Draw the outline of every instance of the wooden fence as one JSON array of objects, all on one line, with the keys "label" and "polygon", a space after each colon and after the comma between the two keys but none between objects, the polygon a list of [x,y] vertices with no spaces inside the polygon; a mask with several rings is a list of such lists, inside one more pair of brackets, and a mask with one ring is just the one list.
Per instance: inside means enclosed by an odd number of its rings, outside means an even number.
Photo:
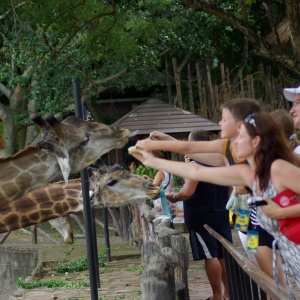
[{"label": "wooden fence", "polygon": [[[276,109],[289,109],[289,102],[283,97],[283,88],[292,85],[284,80],[282,76],[274,75],[275,71],[260,64],[259,70],[251,74],[244,75],[241,70],[231,70],[222,63],[214,68],[210,65],[201,66],[197,63],[191,63],[185,60],[178,66],[177,58],[169,58],[165,56],[166,79],[169,103],[177,106],[182,109],[188,110],[216,122],[220,120],[219,109],[220,105],[229,99],[241,97],[254,98],[260,101],[266,111],[272,111]],[[300,83],[295,81],[294,86]],[[189,100],[184,101],[185,97]],[[171,88],[174,87],[175,91]],[[183,96],[184,92],[186,96]]]},{"label": "wooden fence", "polygon": [[[185,237],[181,236],[180,233],[161,224],[154,224],[154,230],[157,236],[155,241],[149,241],[144,243],[142,250],[142,260],[144,268],[144,272],[141,279],[142,295],[142,300],[154,300],[158,299],[171,300],[189,300],[188,279],[187,275],[188,267],[188,243]],[[208,226],[204,226],[222,245],[223,249],[230,296],[230,300],[263,300],[267,299],[274,300],[286,300],[290,299],[290,295],[281,287],[277,288],[275,282],[240,253],[234,246]]]}]

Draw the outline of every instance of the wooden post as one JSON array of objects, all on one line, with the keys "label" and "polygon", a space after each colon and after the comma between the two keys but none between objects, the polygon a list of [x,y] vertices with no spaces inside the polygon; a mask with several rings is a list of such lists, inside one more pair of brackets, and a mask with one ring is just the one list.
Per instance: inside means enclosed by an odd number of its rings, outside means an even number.
[{"label": "wooden post", "polygon": [[213,110],[215,104],[214,101],[214,94],[212,85],[211,74],[209,65],[206,65],[207,81],[209,92],[209,100],[207,101],[208,107],[208,109],[210,113],[210,118],[214,115]]},{"label": "wooden post", "polygon": [[142,262],[145,270],[141,277],[142,295],[142,300],[152,300],[157,299],[172,300],[176,300],[175,288],[174,271],[172,266],[170,262],[162,253],[159,246],[153,242],[148,242],[143,246],[142,251]]},{"label": "wooden post", "polygon": [[179,262],[174,271],[175,279],[175,283],[178,284],[183,283],[184,285],[184,298],[185,300],[189,300],[188,279],[187,273],[189,265],[188,252],[189,247],[186,238],[182,236],[178,235],[172,235],[171,238],[171,246],[177,253],[179,257]]},{"label": "wooden post", "polygon": [[181,90],[181,86],[180,75],[178,71],[177,62],[176,58],[172,58],[173,68],[173,69],[175,80],[177,95],[178,103],[178,107],[182,109],[183,108],[183,104]]},{"label": "wooden post", "polygon": [[35,225],[31,225],[31,238],[32,244],[37,244],[37,226]]},{"label": "wooden post", "polygon": [[232,97],[232,90],[230,76],[230,72],[228,67],[227,66],[226,71],[227,85],[228,89],[228,93],[227,97],[230,98]]},{"label": "wooden post", "polygon": [[120,207],[120,219],[122,226],[123,237],[123,241],[127,243],[129,242],[129,226],[131,222],[130,214],[129,212],[128,205],[123,205],[121,206]]},{"label": "wooden post", "polygon": [[220,64],[221,72],[222,85],[221,92],[221,96],[223,99],[224,100],[226,99],[227,101],[227,96],[226,79],[225,68],[224,63],[222,63]]},{"label": "wooden post", "polygon": [[168,57],[169,56],[165,55],[165,62],[166,78],[167,88],[168,100],[169,104],[173,105],[172,101],[172,97],[171,88],[170,79],[169,70]]},{"label": "wooden post", "polygon": [[240,85],[241,95],[241,97],[244,97],[245,96],[244,92],[244,88],[243,77],[242,70],[239,70]]},{"label": "wooden post", "polygon": [[189,63],[187,64],[188,72],[188,83],[189,99],[189,110],[193,113],[195,113],[195,109],[193,97],[192,79],[191,68],[191,64]]}]

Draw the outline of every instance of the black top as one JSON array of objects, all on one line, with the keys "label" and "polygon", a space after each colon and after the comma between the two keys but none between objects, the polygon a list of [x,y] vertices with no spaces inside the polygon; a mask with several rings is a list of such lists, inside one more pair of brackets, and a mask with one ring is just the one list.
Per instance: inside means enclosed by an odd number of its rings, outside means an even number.
[{"label": "black top", "polygon": [[[184,217],[186,226],[194,229],[205,224],[217,226],[224,226],[224,224],[229,223],[229,211],[225,208],[228,200],[228,195],[229,191],[227,187],[204,182],[199,182],[193,195],[187,201],[183,201],[184,209]],[[202,165],[204,164],[194,161],[194,162]]]}]

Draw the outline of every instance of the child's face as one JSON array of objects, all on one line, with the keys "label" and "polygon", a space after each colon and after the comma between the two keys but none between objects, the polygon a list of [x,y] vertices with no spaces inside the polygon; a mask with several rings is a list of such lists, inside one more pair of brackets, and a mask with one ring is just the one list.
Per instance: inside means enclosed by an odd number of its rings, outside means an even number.
[{"label": "child's face", "polygon": [[221,138],[226,138],[231,139],[236,138],[237,134],[238,136],[238,131],[239,123],[241,122],[237,122],[232,115],[230,111],[226,108],[225,107],[222,111],[222,118],[219,124],[221,128]]}]

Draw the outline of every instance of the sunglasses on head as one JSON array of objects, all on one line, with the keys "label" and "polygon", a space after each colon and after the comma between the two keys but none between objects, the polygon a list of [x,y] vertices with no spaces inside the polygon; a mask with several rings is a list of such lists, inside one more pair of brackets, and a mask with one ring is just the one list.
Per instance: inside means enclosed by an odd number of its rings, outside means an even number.
[{"label": "sunglasses on head", "polygon": [[256,128],[256,123],[254,118],[256,114],[257,113],[254,113],[245,118],[245,122],[249,123],[251,125],[255,128]]}]

